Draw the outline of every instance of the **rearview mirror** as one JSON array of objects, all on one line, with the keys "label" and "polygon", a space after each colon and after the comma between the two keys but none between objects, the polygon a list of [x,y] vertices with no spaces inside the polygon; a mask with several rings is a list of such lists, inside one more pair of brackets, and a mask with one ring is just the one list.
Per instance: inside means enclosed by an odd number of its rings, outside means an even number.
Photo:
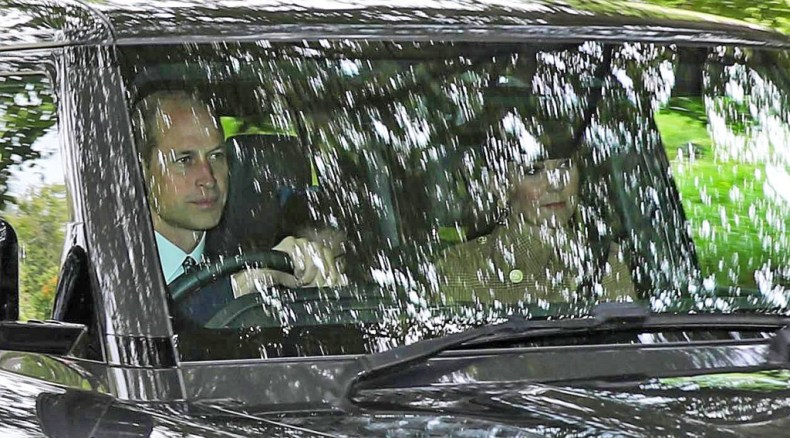
[{"label": "rearview mirror", "polygon": [[3,219],[0,219],[0,320],[5,321],[14,321],[18,320],[19,314],[19,277],[18,254],[18,242],[16,233],[11,225]]}]

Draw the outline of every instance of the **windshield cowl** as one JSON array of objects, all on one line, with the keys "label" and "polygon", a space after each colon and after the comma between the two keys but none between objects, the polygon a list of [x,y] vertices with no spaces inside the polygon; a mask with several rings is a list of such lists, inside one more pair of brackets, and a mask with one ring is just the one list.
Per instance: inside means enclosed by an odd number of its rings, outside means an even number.
[{"label": "windshield cowl", "polygon": [[[346,378],[343,400],[353,401],[360,388],[376,387],[375,381],[387,380],[388,375],[405,373],[410,366],[429,366],[429,360],[438,357],[462,357],[483,350],[486,355],[511,355],[521,347],[572,346],[576,348],[610,349],[617,344],[674,344],[699,345],[734,342],[759,343],[764,350],[768,336],[779,330],[770,350],[761,353],[758,362],[776,365],[783,350],[776,346],[784,338],[789,320],[780,316],[719,314],[682,315],[652,314],[645,307],[632,303],[606,303],[596,306],[590,317],[559,320],[530,320],[514,317],[503,323],[483,326],[440,338],[422,341],[385,352],[363,356],[349,365],[344,374],[352,376]],[[408,382],[408,378],[395,379]],[[618,335],[624,336],[616,341]]]},{"label": "windshield cowl", "polygon": [[440,415],[456,420],[460,418],[475,420],[464,423],[464,430],[487,427],[488,421],[502,427],[530,429],[531,424],[552,425],[562,435],[584,432],[596,434],[646,434],[667,428],[692,433],[740,436],[774,417],[777,412],[787,413],[788,404],[784,397],[770,394],[768,390],[787,391],[787,383],[777,387],[768,382],[781,381],[787,374],[751,373],[652,379],[646,384],[623,382],[608,384],[604,382],[574,382],[573,387],[560,383],[501,382],[495,385],[450,385],[377,389],[367,389],[359,393],[357,402],[371,411],[400,412],[403,416]]}]

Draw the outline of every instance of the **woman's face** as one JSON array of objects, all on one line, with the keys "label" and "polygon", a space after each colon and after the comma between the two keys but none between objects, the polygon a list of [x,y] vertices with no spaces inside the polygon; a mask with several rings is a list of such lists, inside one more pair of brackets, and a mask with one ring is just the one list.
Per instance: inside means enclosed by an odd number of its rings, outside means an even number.
[{"label": "woman's face", "polygon": [[513,162],[508,164],[508,179],[510,183],[510,216],[522,218],[528,222],[537,225],[545,224],[552,227],[564,226],[571,219],[578,204],[579,180],[579,170],[573,159],[549,159],[527,163],[519,163]]}]

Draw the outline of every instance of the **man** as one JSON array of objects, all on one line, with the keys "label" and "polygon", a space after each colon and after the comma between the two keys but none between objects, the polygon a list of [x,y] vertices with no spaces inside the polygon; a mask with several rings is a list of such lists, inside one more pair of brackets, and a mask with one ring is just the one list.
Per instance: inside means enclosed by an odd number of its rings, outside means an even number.
[{"label": "man", "polygon": [[[183,273],[189,266],[204,259],[206,232],[216,227],[222,217],[228,193],[228,164],[222,130],[210,106],[193,95],[185,92],[164,91],[148,95],[135,106],[135,135],[148,189],[148,197],[162,271],[168,284]],[[272,249],[289,254],[294,264],[294,275],[268,270],[248,270],[235,274],[228,283],[206,289],[186,304],[186,313],[197,322],[204,323],[226,303],[239,296],[254,291],[259,284],[278,284],[289,287],[337,285],[344,281],[335,259],[338,248],[321,242],[288,236]]]}]

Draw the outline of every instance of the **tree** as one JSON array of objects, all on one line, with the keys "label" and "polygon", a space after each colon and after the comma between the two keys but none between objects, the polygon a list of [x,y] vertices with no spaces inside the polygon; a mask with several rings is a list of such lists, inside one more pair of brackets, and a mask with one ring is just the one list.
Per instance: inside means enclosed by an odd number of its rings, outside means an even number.
[{"label": "tree", "polygon": [[32,189],[18,200],[14,210],[4,215],[6,220],[13,226],[18,236],[20,252],[20,319],[48,319],[51,313],[61,256],[65,235],[65,225],[69,218],[65,185],[51,185]]},{"label": "tree", "polygon": [[33,146],[36,141],[56,124],[56,111],[50,84],[47,78],[43,76],[30,76],[23,79],[12,77],[0,78],[0,210],[4,209],[6,202],[13,202],[12,198],[7,195],[7,185],[10,169],[14,168],[41,157],[40,151],[35,150]]},{"label": "tree", "polygon": [[721,1],[699,0],[643,0],[645,3],[712,14],[730,18],[738,19],[772,28],[790,36],[790,0],[733,0]]}]

